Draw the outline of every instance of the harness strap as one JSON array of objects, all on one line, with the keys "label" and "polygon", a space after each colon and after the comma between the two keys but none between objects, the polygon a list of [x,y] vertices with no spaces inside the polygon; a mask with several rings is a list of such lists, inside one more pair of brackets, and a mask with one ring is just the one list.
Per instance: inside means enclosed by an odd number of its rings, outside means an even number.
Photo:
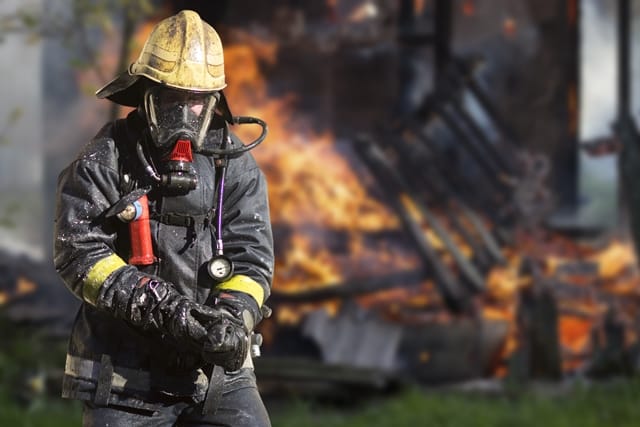
[{"label": "harness strap", "polygon": [[93,401],[97,406],[104,406],[108,405],[111,392],[113,371],[113,366],[111,362],[111,358],[108,354],[103,354],[101,360],[96,389]]},{"label": "harness strap", "polygon": [[202,415],[213,414],[217,411],[223,392],[224,378],[225,374],[224,369],[220,366],[214,365],[209,382],[207,393],[203,406]]},{"label": "harness strap", "polygon": [[210,221],[211,212],[207,213],[208,214],[191,215],[172,213],[167,213],[163,214],[151,213],[150,218],[164,224],[169,225],[186,227],[204,226],[208,225]]},{"label": "harness strap", "polygon": [[136,180],[130,174],[133,167],[131,164],[132,152],[132,148],[135,144],[136,141],[129,141],[127,129],[128,123],[128,119],[117,119],[114,124],[113,138],[120,152],[121,160],[119,163],[119,184],[121,195],[125,195],[132,192],[136,187]]},{"label": "harness strap", "polygon": [[[140,392],[148,392],[152,390],[152,376],[150,372],[146,370],[127,368],[116,366],[107,367],[111,364],[110,357],[104,354],[100,362],[71,355],[67,355],[65,370],[65,375],[72,377],[95,381],[98,383],[96,394],[101,390],[106,391],[107,395],[114,389],[123,390],[128,390]],[[186,386],[185,377],[174,377],[167,375],[163,375],[162,382],[163,385],[172,386],[179,390]],[[208,385],[207,375],[199,368],[195,381],[197,389],[204,393]],[[103,385],[99,385],[102,381]],[[193,383],[189,385],[192,387]]]}]

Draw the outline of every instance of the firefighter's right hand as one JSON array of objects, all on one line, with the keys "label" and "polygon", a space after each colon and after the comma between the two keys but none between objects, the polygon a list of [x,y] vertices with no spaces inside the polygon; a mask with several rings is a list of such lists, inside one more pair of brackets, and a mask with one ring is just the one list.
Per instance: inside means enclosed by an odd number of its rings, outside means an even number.
[{"label": "firefighter's right hand", "polygon": [[189,347],[197,353],[201,352],[203,347],[208,341],[208,326],[219,319],[222,315],[219,311],[198,303],[181,294],[168,282],[145,277],[136,284],[128,304],[127,317],[130,322],[147,330],[155,329],[162,334],[168,336],[179,345]]}]

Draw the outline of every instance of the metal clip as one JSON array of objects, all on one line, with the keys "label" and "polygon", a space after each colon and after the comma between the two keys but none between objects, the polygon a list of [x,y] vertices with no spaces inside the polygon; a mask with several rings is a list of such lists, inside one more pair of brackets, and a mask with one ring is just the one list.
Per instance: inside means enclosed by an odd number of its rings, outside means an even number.
[{"label": "metal clip", "polygon": [[157,301],[161,300],[161,297],[156,290],[160,285],[160,282],[156,280],[150,280],[148,283],[148,287],[154,295],[155,296]]}]

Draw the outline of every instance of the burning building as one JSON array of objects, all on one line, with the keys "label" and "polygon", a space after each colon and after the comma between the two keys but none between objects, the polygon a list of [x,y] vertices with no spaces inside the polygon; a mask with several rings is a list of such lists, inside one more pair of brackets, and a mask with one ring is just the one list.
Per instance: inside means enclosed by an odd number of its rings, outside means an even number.
[{"label": "burning building", "polygon": [[[569,373],[597,374],[633,370],[640,310],[640,285],[632,245],[607,233],[550,221],[557,210],[570,211],[577,206],[578,107],[576,62],[578,1],[546,2],[520,1],[498,13],[474,1],[401,1],[338,0],[310,5],[284,0],[263,5],[224,2],[224,14],[211,14],[209,2],[188,2],[222,31],[232,112],[264,118],[270,129],[268,140],[253,153],[268,177],[277,262],[271,300],[274,315],[260,326],[265,342],[257,368],[262,377],[382,387],[398,377],[430,383],[482,377],[559,378]],[[504,52],[483,58],[474,54],[471,36],[456,37],[461,21],[493,35],[482,39],[516,55],[508,60]],[[0,304],[9,304],[24,283],[0,288]],[[140,41],[152,26],[145,22],[136,28]],[[541,66],[549,68],[546,80],[535,74]],[[523,64],[538,64],[527,74]],[[522,104],[536,99],[528,112]],[[570,46],[566,62],[557,61],[567,50]],[[166,2],[168,10],[181,2]],[[515,52],[523,45],[530,51]]]},{"label": "burning building", "polygon": [[[271,374],[286,376],[291,356],[352,369],[343,381],[371,379],[371,368],[391,375],[409,375],[427,382],[494,376],[559,378],[568,373],[598,373],[609,368],[630,369],[635,346],[638,284],[634,253],[629,243],[554,224],[552,213],[575,206],[577,157],[576,65],[559,63],[562,102],[550,100],[564,113],[544,129],[556,139],[552,149],[533,149],[516,121],[503,113],[477,71],[478,60],[455,55],[451,50],[450,2],[402,2],[392,18],[364,13],[376,2],[328,3],[333,31],[331,43],[300,32],[296,41],[275,37],[276,46],[241,35],[241,47],[232,47],[228,58],[232,65],[239,53],[243,71],[231,87],[247,91],[231,98],[251,101],[238,107],[266,118],[272,130],[271,142],[255,153],[270,178],[273,218],[279,254],[272,300],[276,308],[274,318],[264,326],[266,364]],[[552,23],[567,34],[566,43],[575,43],[577,3],[568,2],[566,14],[549,6],[534,19]],[[296,91],[277,91],[282,73],[292,79]],[[350,33],[344,23],[365,15],[370,18]],[[294,362],[291,375],[306,378],[311,374]],[[268,78],[253,72],[255,61],[262,62]],[[277,93],[262,99],[266,86],[274,85]],[[427,76],[415,73],[424,63],[427,56]],[[514,38],[515,17],[505,29]],[[309,54],[311,44],[320,42],[322,47]],[[299,79],[291,76],[291,70],[302,70]],[[395,34],[395,43],[389,45],[389,34]],[[277,357],[287,357],[287,363],[277,363]],[[390,12],[382,6],[377,11],[383,15]],[[467,15],[475,11],[465,4]]]}]

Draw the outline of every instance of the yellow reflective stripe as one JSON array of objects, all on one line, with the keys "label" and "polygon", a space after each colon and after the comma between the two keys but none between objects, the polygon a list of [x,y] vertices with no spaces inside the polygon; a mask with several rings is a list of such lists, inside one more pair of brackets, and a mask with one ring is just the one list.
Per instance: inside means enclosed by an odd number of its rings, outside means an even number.
[{"label": "yellow reflective stripe", "polygon": [[261,308],[264,297],[264,289],[260,284],[249,277],[244,275],[237,275],[224,282],[220,283],[217,287],[218,290],[226,290],[239,291],[248,294],[254,298]]},{"label": "yellow reflective stripe", "polygon": [[95,263],[88,272],[84,280],[83,295],[84,300],[90,304],[94,305],[98,297],[100,288],[107,278],[115,271],[123,266],[127,265],[120,257],[115,254],[111,254]]}]

